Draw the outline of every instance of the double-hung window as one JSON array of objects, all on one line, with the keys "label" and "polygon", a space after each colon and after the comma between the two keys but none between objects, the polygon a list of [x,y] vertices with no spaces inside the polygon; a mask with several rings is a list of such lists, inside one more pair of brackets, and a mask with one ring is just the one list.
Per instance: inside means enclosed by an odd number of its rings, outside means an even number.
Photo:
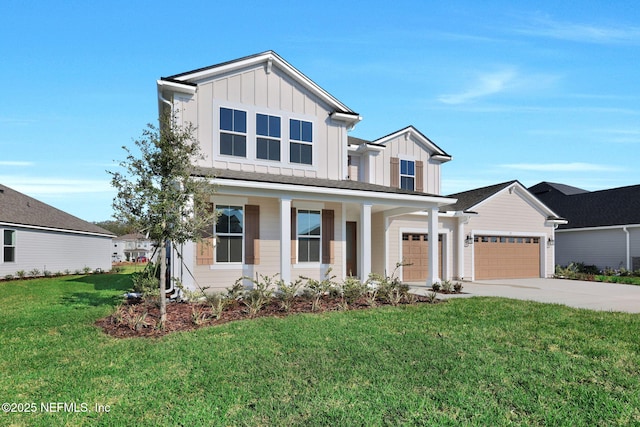
[{"label": "double-hung window", "polygon": [[216,250],[216,263],[239,263],[243,261],[243,243],[244,215],[242,206],[217,206],[216,209],[219,215],[216,225],[216,235],[217,239]]},{"label": "double-hung window", "polygon": [[298,246],[298,262],[319,262],[321,254],[321,212],[313,210],[298,210],[297,214]]},{"label": "double-hung window", "polygon": [[16,238],[14,230],[3,230],[3,262],[15,262],[15,258]]},{"label": "double-hung window", "polygon": [[400,188],[413,191],[415,188],[415,162],[408,160],[400,160]]},{"label": "double-hung window", "polygon": [[261,114],[256,114],[256,133],[257,137],[256,142],[256,157],[260,159],[280,161],[280,148],[281,126],[281,121],[280,117]]},{"label": "double-hung window", "polygon": [[247,120],[247,115],[246,111],[220,107],[220,154],[242,157],[246,157]]},{"label": "double-hung window", "polygon": [[313,135],[311,122],[294,119],[290,119],[290,162],[295,163],[311,165],[312,161]]}]

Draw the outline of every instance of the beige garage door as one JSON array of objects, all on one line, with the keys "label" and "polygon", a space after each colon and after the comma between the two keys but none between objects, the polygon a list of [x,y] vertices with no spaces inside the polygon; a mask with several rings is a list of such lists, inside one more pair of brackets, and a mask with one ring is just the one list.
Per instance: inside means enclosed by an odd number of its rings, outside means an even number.
[{"label": "beige garage door", "polygon": [[475,279],[497,279],[520,278],[531,278],[540,277],[540,239],[536,237],[511,237],[489,236],[476,236],[474,240],[474,255]]},{"label": "beige garage door", "polygon": [[[428,255],[429,251],[428,242],[428,234],[408,233],[403,233],[402,252],[404,262],[410,264],[403,267],[403,281],[426,281],[429,272]],[[442,236],[439,236],[438,249],[439,267],[438,271],[439,277],[442,277]]]}]

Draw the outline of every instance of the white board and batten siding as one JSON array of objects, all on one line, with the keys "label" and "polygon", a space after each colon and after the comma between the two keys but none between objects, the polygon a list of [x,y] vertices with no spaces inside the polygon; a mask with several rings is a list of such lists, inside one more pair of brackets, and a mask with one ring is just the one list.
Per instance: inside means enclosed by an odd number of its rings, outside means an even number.
[{"label": "white board and batten siding", "polygon": [[53,273],[69,271],[72,273],[88,267],[92,270],[101,269],[105,271],[111,271],[112,238],[107,236],[101,236],[66,232],[52,231],[15,227],[6,227],[2,229],[15,230],[15,262],[0,262],[0,276],[13,275],[22,270],[28,273],[36,268],[43,274],[45,270]]},{"label": "white board and batten siding", "polygon": [[[347,172],[347,133],[343,123],[333,122],[329,115],[332,111],[330,107],[311,92],[295,82],[274,66],[268,73],[264,65],[254,65],[246,69],[198,83],[198,90],[193,96],[175,95],[174,104],[183,123],[189,122],[197,124],[197,133],[205,159],[198,164],[205,167],[282,175],[329,179],[345,179]],[[247,112],[247,156],[236,158],[219,154],[220,107],[237,109]],[[256,113],[281,117],[281,152],[280,161],[257,159],[255,152],[256,138],[255,121]],[[313,135],[312,149],[313,165],[296,164],[289,161],[289,119],[297,119],[311,122]]]}]

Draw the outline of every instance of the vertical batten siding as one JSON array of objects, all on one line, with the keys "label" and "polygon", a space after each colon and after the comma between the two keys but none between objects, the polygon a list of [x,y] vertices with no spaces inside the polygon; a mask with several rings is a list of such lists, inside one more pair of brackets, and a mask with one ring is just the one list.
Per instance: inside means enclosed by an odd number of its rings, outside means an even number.
[{"label": "vertical batten siding", "polygon": [[423,175],[423,192],[434,194],[440,194],[440,163],[431,160],[429,154],[422,145],[412,137],[407,140],[403,134],[398,137],[386,143],[387,148],[378,155],[371,158],[372,165],[375,169],[373,176],[375,177],[374,184],[392,186],[395,178],[391,176],[391,169],[390,165],[393,158],[408,159],[416,161],[422,161],[424,166]]},{"label": "vertical batten siding", "polygon": [[[385,220],[382,213],[377,213],[372,215],[371,229],[371,252],[372,258],[371,262],[372,272],[383,275],[385,272],[386,246],[388,243],[386,240]],[[366,280],[366,277],[361,277],[362,280]]]},{"label": "vertical batten siding", "polygon": [[45,269],[53,273],[60,272],[82,270],[87,267],[93,270],[99,268],[105,271],[111,270],[112,239],[108,237],[101,237],[62,232],[46,231],[9,227],[4,227],[16,231],[16,262],[0,263],[0,275],[4,276],[8,274],[14,275],[18,271],[22,270],[28,272],[37,268],[42,274]]}]

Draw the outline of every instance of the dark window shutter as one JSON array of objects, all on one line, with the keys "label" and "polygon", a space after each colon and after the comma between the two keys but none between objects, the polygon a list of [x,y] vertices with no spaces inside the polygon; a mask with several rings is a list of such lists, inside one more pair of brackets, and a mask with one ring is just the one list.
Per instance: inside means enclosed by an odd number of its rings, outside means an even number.
[{"label": "dark window shutter", "polygon": [[251,265],[256,265],[260,264],[260,252],[259,248],[260,226],[260,217],[259,219],[260,210],[258,205],[245,205],[245,263]]},{"label": "dark window shutter", "polygon": [[415,164],[415,191],[419,192],[423,192],[424,190],[424,162],[422,161],[416,161]]},{"label": "dark window shutter", "polygon": [[400,188],[400,162],[398,157],[392,157],[390,167],[390,186],[396,188]]},{"label": "dark window shutter", "polygon": [[322,248],[322,264],[333,264],[334,262],[333,246],[334,236],[334,210],[322,209],[322,237],[321,235],[322,243],[321,241]]},{"label": "dark window shutter", "polygon": [[297,213],[296,208],[291,208],[291,264],[295,264],[297,260],[297,244],[296,246],[297,240]]},{"label": "dark window shutter", "polygon": [[[214,239],[213,235],[214,223],[212,222],[205,225],[200,231],[201,240],[196,243],[196,265],[212,265],[214,262],[214,258],[213,254],[214,250]],[[207,205],[206,213],[211,214],[215,208],[212,203]]]}]

